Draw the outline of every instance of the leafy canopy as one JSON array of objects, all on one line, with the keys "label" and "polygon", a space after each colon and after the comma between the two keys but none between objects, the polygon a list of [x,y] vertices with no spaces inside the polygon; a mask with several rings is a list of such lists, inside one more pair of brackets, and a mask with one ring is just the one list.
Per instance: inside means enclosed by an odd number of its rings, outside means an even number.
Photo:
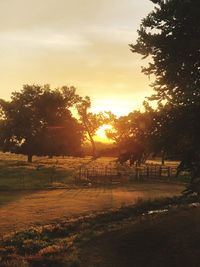
[{"label": "leafy canopy", "polygon": [[31,161],[33,155],[47,155],[51,156],[56,155],[76,155],[80,153],[80,148],[82,140],[82,132],[81,127],[71,113],[70,109],[79,99],[75,92],[75,87],[64,87],[53,90],[50,89],[49,85],[40,86],[38,85],[25,85],[21,91],[12,93],[11,100],[9,101],[0,100],[1,119],[0,122],[0,143],[2,151],[8,151],[16,153],[21,153],[29,156],[29,161]]},{"label": "leafy canopy", "polygon": [[150,62],[147,67],[143,67],[143,72],[148,75],[152,75],[155,77],[155,81],[152,85],[156,93],[149,99],[161,102],[164,100],[175,105],[191,105],[189,104],[200,102],[200,18],[200,0],[150,0],[155,4],[155,8],[147,17],[143,19],[138,34],[139,36],[136,43],[130,45],[133,52],[140,53],[144,58],[148,58]]},{"label": "leafy canopy", "polygon": [[138,34],[138,38],[135,44],[130,45],[132,51],[140,54],[149,60],[149,64],[141,70],[146,74],[154,76],[155,80],[152,84],[155,93],[148,100],[156,100],[158,104],[158,115],[155,119],[158,131],[153,137],[154,147],[170,150],[171,146],[171,153],[179,154],[181,161],[181,166],[191,171],[193,178],[200,177],[200,147],[199,143],[200,127],[199,119],[200,109],[200,0],[150,0],[155,4],[155,8],[147,17],[143,19]]}]

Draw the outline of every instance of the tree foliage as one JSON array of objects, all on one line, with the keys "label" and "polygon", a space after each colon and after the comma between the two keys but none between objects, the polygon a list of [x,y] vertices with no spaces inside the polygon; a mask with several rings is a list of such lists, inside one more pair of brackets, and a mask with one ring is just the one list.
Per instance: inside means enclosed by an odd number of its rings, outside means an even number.
[{"label": "tree foliage", "polygon": [[82,133],[81,128],[76,119],[72,115],[70,109],[77,101],[78,97],[75,92],[75,87],[64,87],[53,90],[52,91],[48,85],[41,86],[37,85],[25,85],[21,91],[12,93],[11,100],[9,101],[0,100],[1,113],[0,128],[0,142],[1,148],[4,152],[7,151],[28,155],[28,160],[32,161],[32,155],[47,155],[51,156],[56,155],[76,155],[80,154],[80,148],[82,140]]},{"label": "tree foliage", "polygon": [[192,180],[200,177],[200,147],[198,139],[200,134],[199,114],[200,112],[200,15],[200,4],[199,0],[151,0],[155,5],[154,9],[147,17],[143,19],[138,34],[138,38],[136,44],[131,44],[131,48],[132,52],[141,54],[144,58],[148,58],[149,62],[148,66],[143,68],[143,72],[148,75],[152,75],[156,80],[151,84],[155,92],[148,100],[157,100],[158,106],[155,121],[154,134],[152,140],[153,146],[166,151],[169,153],[178,155],[181,160],[179,171],[185,169],[190,170],[192,175]]},{"label": "tree foliage", "polygon": [[174,105],[186,105],[199,102],[200,98],[200,42],[200,4],[199,0],[152,0],[152,2],[156,4],[155,9],[145,18],[144,18],[138,31],[139,36],[136,43],[131,45],[131,50],[134,52],[139,53],[145,58],[149,58],[150,62],[148,66],[143,68],[143,72],[148,75],[152,75],[155,77],[155,81],[152,85],[156,93],[150,98],[160,102],[164,100]]},{"label": "tree foliage", "polygon": [[121,163],[128,161],[132,164],[139,164],[144,163],[147,157],[150,152],[150,145],[149,141],[152,134],[153,127],[153,122],[154,116],[153,118],[154,111],[151,109],[145,112],[135,111],[130,113],[126,116],[121,116],[119,119],[112,115],[110,123],[112,125],[112,129],[108,130],[107,133],[108,138],[112,139],[116,144],[118,149],[119,157],[118,161]]}]

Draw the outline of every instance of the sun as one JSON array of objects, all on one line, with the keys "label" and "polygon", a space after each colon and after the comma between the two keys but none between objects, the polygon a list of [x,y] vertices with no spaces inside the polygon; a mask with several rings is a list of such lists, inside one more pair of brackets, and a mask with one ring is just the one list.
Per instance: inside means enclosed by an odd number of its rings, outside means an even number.
[{"label": "sun", "polygon": [[106,130],[112,129],[112,126],[108,124],[105,124],[101,126],[97,131],[95,137],[95,141],[103,142],[105,143],[109,143],[113,142],[111,140],[107,138],[106,134]]}]

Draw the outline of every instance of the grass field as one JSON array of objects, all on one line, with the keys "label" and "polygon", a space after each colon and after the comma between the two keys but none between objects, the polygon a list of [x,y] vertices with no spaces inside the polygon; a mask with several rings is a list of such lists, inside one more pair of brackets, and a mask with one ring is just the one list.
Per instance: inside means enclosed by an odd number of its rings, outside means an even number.
[{"label": "grass field", "polygon": [[[94,161],[91,157],[78,158],[68,157],[63,158],[61,157],[56,157],[52,159],[45,157],[34,157],[31,164],[26,162],[26,157],[22,155],[16,155],[8,153],[0,153],[0,191],[21,190],[39,190],[51,188],[65,187],[74,184],[75,179],[78,175],[79,167],[90,167],[90,169],[101,168],[105,168],[105,166],[114,166],[117,164],[115,162],[116,158],[109,157],[105,157],[99,158]],[[167,161],[165,166],[177,166],[178,162],[173,162]],[[159,161],[149,161],[149,163],[159,164]],[[185,181],[189,178],[184,179],[184,176],[180,180]],[[130,168],[125,166],[122,168]]]},{"label": "grass field", "polygon": [[[80,166],[86,166],[89,164],[93,164],[93,159],[90,157],[77,158],[71,157],[54,157],[52,160],[47,157],[34,157],[33,163],[26,163],[26,157],[22,155],[18,155],[7,153],[0,153],[0,190],[31,190],[38,189],[36,190],[51,188],[56,188],[74,184],[75,177]],[[110,162],[115,161],[115,158],[104,157],[99,159],[95,160],[95,166],[102,165],[104,166]]]},{"label": "grass field", "polygon": [[70,184],[74,183],[74,171],[80,166],[88,163],[92,159],[85,157],[87,158],[72,158],[70,157],[62,159],[61,157],[53,159],[49,159],[46,157],[35,157],[33,163],[27,163],[25,157],[21,155],[16,155],[8,153],[0,153],[0,190],[24,190],[43,189],[58,186],[64,184]]}]

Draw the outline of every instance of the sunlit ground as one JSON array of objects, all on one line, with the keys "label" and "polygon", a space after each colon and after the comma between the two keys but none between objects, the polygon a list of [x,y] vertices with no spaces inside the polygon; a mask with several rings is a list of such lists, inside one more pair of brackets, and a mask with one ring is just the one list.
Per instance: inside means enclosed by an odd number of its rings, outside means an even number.
[{"label": "sunlit ground", "polygon": [[[13,191],[7,192],[1,192],[2,196],[2,203],[0,203],[0,235],[14,230],[18,230],[37,225],[42,225],[60,219],[89,214],[95,211],[103,211],[128,205],[135,203],[140,199],[152,199],[162,197],[168,197],[180,194],[184,187],[183,185],[159,183],[146,183],[144,184],[126,184],[113,187],[94,187],[90,188],[86,187],[51,190],[33,191],[21,191],[16,197],[11,199],[6,203],[9,197],[13,197]],[[3,202],[3,197],[6,198]]]}]

